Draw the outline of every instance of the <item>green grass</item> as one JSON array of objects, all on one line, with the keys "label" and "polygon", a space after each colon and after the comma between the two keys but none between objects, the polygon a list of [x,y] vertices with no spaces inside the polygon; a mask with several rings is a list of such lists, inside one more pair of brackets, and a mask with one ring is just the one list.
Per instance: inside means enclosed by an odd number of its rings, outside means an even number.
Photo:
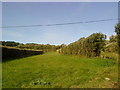
[{"label": "green grass", "polygon": [[[8,62],[4,62],[2,65],[3,72],[2,70],[3,78],[3,88],[47,88],[112,88],[117,87],[118,73],[117,61],[111,59],[91,58],[80,57],[74,56],[64,55],[56,53],[46,53],[42,55],[38,55],[25,58],[17,59]],[[105,78],[109,78],[111,80],[105,80]]]}]

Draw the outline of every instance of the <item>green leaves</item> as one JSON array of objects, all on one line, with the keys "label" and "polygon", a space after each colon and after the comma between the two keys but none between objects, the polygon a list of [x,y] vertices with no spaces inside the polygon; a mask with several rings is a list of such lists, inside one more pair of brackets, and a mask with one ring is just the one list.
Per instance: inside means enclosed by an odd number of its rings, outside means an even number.
[{"label": "green leaves", "polygon": [[93,34],[86,38],[81,38],[77,41],[68,45],[68,46],[62,48],[62,53],[67,54],[82,55],[88,56],[89,57],[93,57],[100,56],[100,53],[103,48],[103,47],[105,44],[106,35],[105,35],[101,33],[93,33]]},{"label": "green leaves", "polygon": [[118,34],[120,34],[120,21],[115,27],[115,32]]}]

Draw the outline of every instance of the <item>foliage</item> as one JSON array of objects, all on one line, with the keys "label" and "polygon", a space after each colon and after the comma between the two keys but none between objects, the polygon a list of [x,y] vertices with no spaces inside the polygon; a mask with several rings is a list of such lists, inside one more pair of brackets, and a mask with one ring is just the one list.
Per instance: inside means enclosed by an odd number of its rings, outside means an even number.
[{"label": "foliage", "polygon": [[110,43],[115,42],[117,42],[117,35],[113,35],[111,36],[110,37],[109,43],[110,41]]},{"label": "foliage", "polygon": [[105,46],[104,48],[105,52],[113,52],[117,53],[118,51],[118,47],[117,42],[113,42],[111,43],[110,43],[106,45]]},{"label": "foliage", "polygon": [[117,34],[117,40],[119,53],[120,53],[120,21],[115,27],[115,31]]},{"label": "foliage", "polygon": [[28,44],[26,44],[14,42],[15,41],[0,41],[0,44],[1,42],[3,46],[7,46],[19,48],[24,49],[38,50],[43,50],[44,52],[55,51],[58,49],[60,49],[64,44],[56,46],[55,45],[45,44],[47,45],[43,44],[27,43]]},{"label": "foliage", "polygon": [[118,50],[118,55],[119,65],[120,63],[120,21],[115,27],[115,31],[117,34],[117,38]]},{"label": "foliage", "polygon": [[118,57],[118,53],[114,52],[102,52],[101,54],[101,58],[103,58],[112,59],[117,61]]},{"label": "foliage", "polygon": [[45,44],[41,44],[29,43],[25,44],[19,43],[12,41],[2,41],[2,45],[5,46],[10,46],[22,49],[38,50],[43,50],[45,52],[51,52],[56,51],[60,53],[71,55],[84,55],[90,57],[95,57],[100,56],[101,51],[110,52],[116,52],[118,51],[117,42],[117,37],[118,39],[117,35],[114,35],[110,36],[110,40],[104,40],[106,39],[106,35],[105,35],[101,33],[93,33],[93,34],[85,38],[86,37],[81,38],[77,41],[69,44],[70,45],[65,45],[63,44],[55,46],[56,45]]},{"label": "foliage", "polygon": [[[13,41],[0,41],[0,44],[1,42],[3,46],[9,46],[14,47],[19,45],[21,44]],[[23,44],[22,43],[22,45],[23,45]]]},{"label": "foliage", "polygon": [[100,56],[100,53],[103,48],[103,47],[105,44],[106,35],[105,35],[101,33],[93,33],[93,34],[86,38],[82,38],[75,42],[70,44],[69,45],[64,47],[61,49],[61,53],[67,54],[84,55],[89,57],[93,57]]},{"label": "foliage", "polygon": [[116,23],[115,30],[115,32],[118,34],[120,34],[120,21],[117,25]]},{"label": "foliage", "polygon": [[30,44],[20,45],[16,47],[23,49],[28,49],[39,50],[43,50],[45,52],[55,51],[61,47],[60,45],[58,46],[47,44],[46,45],[42,44],[38,44],[28,43]]}]

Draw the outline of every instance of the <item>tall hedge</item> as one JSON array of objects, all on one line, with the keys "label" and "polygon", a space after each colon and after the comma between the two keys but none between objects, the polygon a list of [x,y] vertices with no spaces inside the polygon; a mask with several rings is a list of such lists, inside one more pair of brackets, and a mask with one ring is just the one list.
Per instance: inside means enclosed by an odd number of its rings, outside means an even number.
[{"label": "tall hedge", "polygon": [[105,44],[106,35],[105,35],[101,33],[93,33],[93,34],[86,38],[81,38],[77,41],[70,44],[69,45],[62,48],[61,48],[60,52],[64,54],[68,54],[79,55],[84,55],[89,57],[93,57],[100,56],[101,51],[103,48],[103,47]]},{"label": "tall hedge", "polygon": [[5,61],[7,59],[18,58],[30,56],[35,55],[43,54],[43,51],[38,51],[28,50],[24,50],[15,48],[11,48],[0,46],[2,49],[2,60]]}]

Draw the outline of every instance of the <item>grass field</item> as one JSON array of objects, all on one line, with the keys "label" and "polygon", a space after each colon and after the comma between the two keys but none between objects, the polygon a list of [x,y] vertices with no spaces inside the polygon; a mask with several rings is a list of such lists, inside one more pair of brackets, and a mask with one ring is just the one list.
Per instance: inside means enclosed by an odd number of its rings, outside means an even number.
[{"label": "grass field", "polygon": [[3,84],[3,88],[18,88],[16,87],[23,88],[116,88],[118,83],[117,84],[118,76],[118,68],[117,63],[115,60],[109,59],[93,58],[89,58],[74,56],[64,55],[56,53],[52,52],[54,53],[46,53],[42,55],[38,55],[25,58],[17,59],[11,60],[13,61],[4,62],[2,65]]}]

